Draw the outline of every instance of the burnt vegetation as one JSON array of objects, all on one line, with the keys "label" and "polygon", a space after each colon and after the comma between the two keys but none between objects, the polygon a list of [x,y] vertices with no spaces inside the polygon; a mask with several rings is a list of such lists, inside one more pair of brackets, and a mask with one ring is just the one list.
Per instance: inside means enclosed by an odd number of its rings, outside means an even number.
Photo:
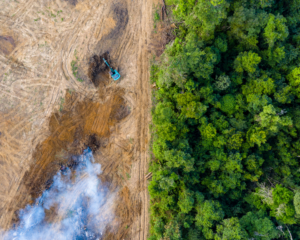
[{"label": "burnt vegetation", "polygon": [[108,63],[110,62],[110,58],[108,52],[106,52],[106,53],[98,55],[95,55],[91,57],[89,65],[88,74],[89,77],[95,86],[96,87],[98,87],[100,83],[101,82],[106,81],[106,79],[108,76],[107,72],[108,68],[103,59],[104,58]]}]

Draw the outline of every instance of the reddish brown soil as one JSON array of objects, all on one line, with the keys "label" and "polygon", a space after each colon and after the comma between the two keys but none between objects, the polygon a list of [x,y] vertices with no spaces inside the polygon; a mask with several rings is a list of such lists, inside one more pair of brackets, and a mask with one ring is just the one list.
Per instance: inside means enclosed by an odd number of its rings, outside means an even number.
[{"label": "reddish brown soil", "polygon": [[[17,212],[28,204],[32,204],[32,201],[41,195],[44,190],[51,186],[53,176],[60,170],[61,166],[66,166],[73,167],[72,155],[80,155],[85,148],[90,147],[96,155],[98,149],[107,147],[105,142],[111,134],[111,128],[118,122],[122,121],[129,113],[126,103],[123,97],[124,92],[118,88],[110,89],[110,93],[108,99],[102,104],[89,98],[80,99],[80,95],[75,93],[70,94],[67,90],[66,101],[61,112],[52,113],[49,123],[50,135],[41,143],[37,147],[33,155],[35,161],[24,175],[22,182],[25,186],[23,190],[17,198],[20,202],[15,210],[14,222],[18,222]],[[122,180],[120,176],[125,176],[131,168],[127,167],[122,168],[123,173],[119,176],[118,171],[120,164],[130,166],[131,162],[129,157],[131,154],[129,153],[127,159],[124,155],[119,161],[109,162],[102,161],[103,173],[101,177],[104,184],[108,185],[111,191],[115,191],[121,184]],[[124,201],[130,204],[129,200],[130,196],[128,187],[124,196],[124,189],[119,193],[122,204],[117,208],[118,224],[122,224],[123,219],[125,224],[131,225],[132,220],[122,213],[128,212],[137,207],[131,204],[123,205]],[[50,222],[55,213],[53,209],[45,214]],[[123,147],[127,152],[131,150],[129,143],[123,143]],[[123,236],[124,233],[116,231],[114,227],[110,229]]]}]

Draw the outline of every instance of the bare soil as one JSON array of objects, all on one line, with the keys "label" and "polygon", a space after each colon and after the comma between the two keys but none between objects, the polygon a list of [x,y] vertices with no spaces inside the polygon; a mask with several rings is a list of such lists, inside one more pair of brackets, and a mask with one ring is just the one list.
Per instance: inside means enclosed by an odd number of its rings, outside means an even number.
[{"label": "bare soil", "polygon": [[4,54],[4,55],[8,55],[12,52],[16,45],[14,40],[12,36],[0,36],[0,52]]},{"label": "bare soil", "polygon": [[104,53],[99,55],[95,55],[91,57],[89,65],[88,74],[89,78],[91,79],[95,86],[96,87],[97,87],[101,84],[99,83],[107,83],[108,76],[109,76],[107,72],[108,68],[108,67],[104,61],[103,59],[104,59],[109,63],[111,67],[113,67],[111,62],[109,53],[107,52]]},{"label": "bare soil", "polygon": [[[150,111],[149,58],[159,48],[153,43],[153,5],[161,1],[155,0],[39,0],[20,0],[16,1],[2,0],[0,11],[0,184],[0,228],[9,229],[14,223],[18,223],[18,211],[27,204],[31,204],[42,191],[50,186],[52,176],[65,165],[72,167],[77,162],[72,156],[88,146],[92,148],[96,161],[102,164],[101,180],[113,191],[117,191],[118,199],[115,204],[116,218],[107,230],[106,239],[147,239],[149,228],[149,197],[144,176],[148,173],[149,156],[148,151]],[[108,70],[101,62],[101,58],[105,53],[113,68],[118,68],[122,78],[115,83],[109,78]],[[48,221],[53,221],[55,209],[46,214]],[[76,69],[71,65],[75,62]]]}]

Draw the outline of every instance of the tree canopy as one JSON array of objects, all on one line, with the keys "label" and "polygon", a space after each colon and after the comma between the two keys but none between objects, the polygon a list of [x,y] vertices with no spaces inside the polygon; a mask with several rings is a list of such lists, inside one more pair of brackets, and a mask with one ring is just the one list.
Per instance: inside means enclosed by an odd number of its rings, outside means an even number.
[{"label": "tree canopy", "polygon": [[149,170],[154,174],[149,185],[151,200],[151,229],[150,240],[180,240],[203,239],[222,240],[255,239],[261,240],[278,239],[300,239],[300,144],[299,140],[300,128],[300,0],[167,0],[167,4],[173,9],[173,18],[176,23],[176,39],[168,45],[159,60],[152,62],[151,71],[151,80],[156,83],[157,89],[153,91],[153,140],[152,149],[154,157]]}]

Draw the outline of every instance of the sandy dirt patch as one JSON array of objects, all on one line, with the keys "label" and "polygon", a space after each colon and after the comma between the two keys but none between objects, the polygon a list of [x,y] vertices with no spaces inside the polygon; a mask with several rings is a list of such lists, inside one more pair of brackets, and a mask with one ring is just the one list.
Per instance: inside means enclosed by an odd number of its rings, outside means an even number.
[{"label": "sandy dirt patch", "polygon": [[[149,229],[149,198],[147,190],[147,183],[144,178],[148,171],[149,156],[148,152],[150,108],[149,60],[153,46],[149,48],[153,24],[152,6],[158,2],[152,0],[104,0],[100,1],[84,0],[28,0],[20,0],[16,1],[2,0],[0,14],[0,166],[0,177],[1,181],[0,194],[0,227],[8,230],[18,219],[18,211],[29,203],[45,189],[51,176],[71,153],[90,145],[98,148],[94,158],[103,165],[103,180],[119,190],[119,199],[125,203],[117,214],[123,220],[109,229],[116,239],[146,239]],[[99,78],[99,83],[96,87],[89,77],[89,70],[92,58],[108,52],[113,67],[117,67],[122,77],[119,82],[113,83],[104,72]],[[94,135],[100,146],[90,139]],[[115,92],[122,91],[121,95]],[[126,230],[117,231],[121,228]]]}]

